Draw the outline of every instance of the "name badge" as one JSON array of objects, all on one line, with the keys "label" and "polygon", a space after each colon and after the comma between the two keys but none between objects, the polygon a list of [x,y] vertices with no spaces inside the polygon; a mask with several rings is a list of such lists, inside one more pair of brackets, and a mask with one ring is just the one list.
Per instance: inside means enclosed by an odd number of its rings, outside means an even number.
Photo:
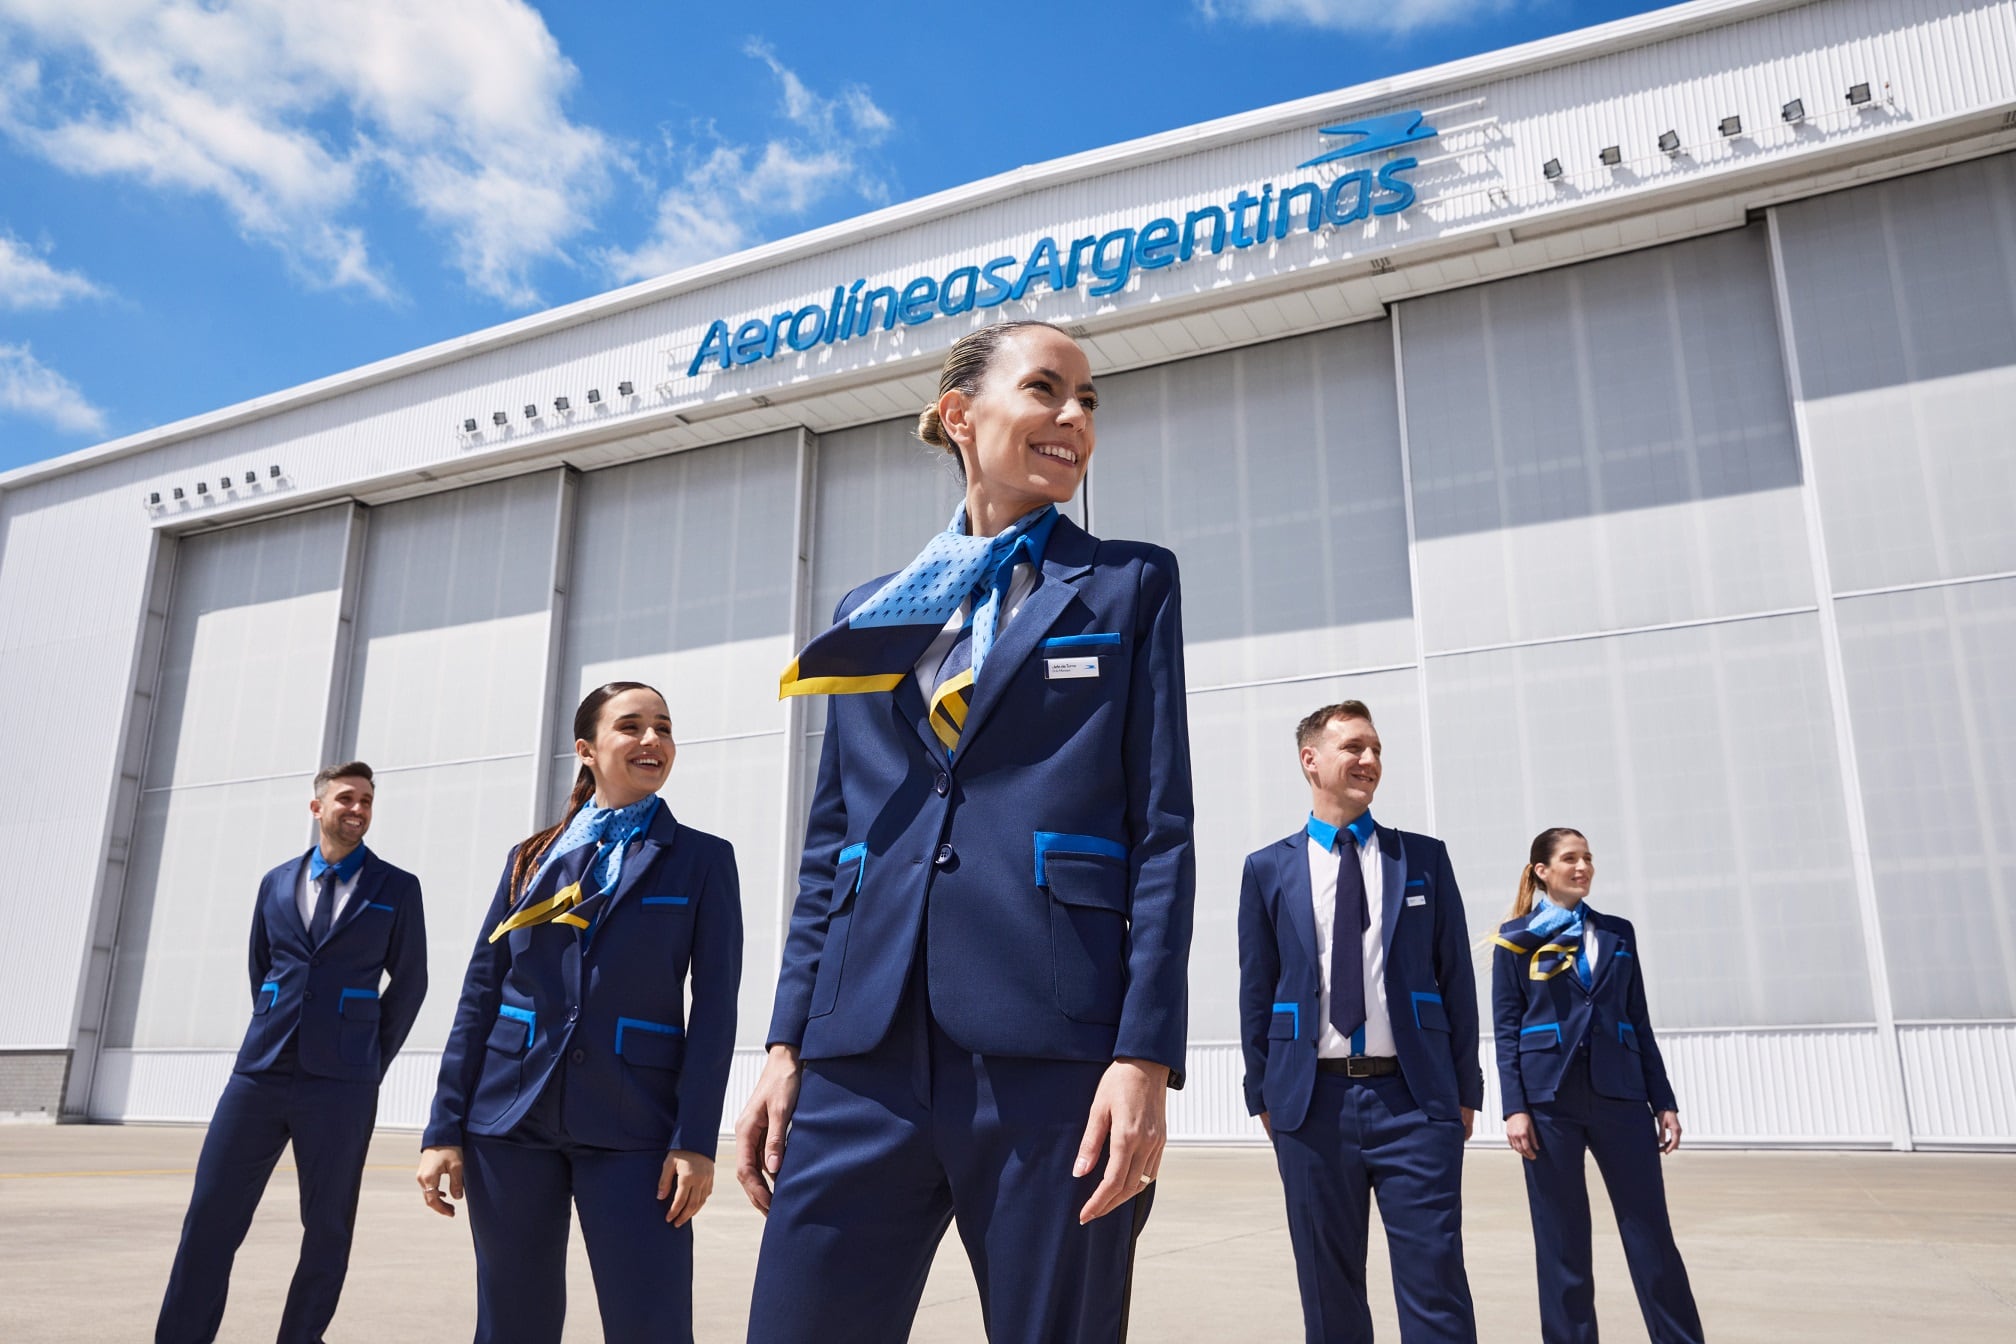
[{"label": "name badge", "polygon": [[1426,901],[1425,894],[1409,895],[1405,899],[1405,905],[1411,907],[1425,905]]},{"label": "name badge", "polygon": [[1046,660],[1046,679],[1098,678],[1100,674],[1099,658],[1095,657],[1051,658]]}]

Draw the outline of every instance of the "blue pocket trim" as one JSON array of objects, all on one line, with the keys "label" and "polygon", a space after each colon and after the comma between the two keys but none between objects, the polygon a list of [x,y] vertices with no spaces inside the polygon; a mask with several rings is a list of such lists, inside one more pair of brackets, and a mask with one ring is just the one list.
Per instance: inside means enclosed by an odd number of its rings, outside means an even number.
[{"label": "blue pocket trim", "polygon": [[366,909],[382,911],[388,913],[395,913],[394,907],[389,904],[375,902],[371,902],[366,904]]},{"label": "blue pocket trim", "polygon": [[1628,948],[1620,947],[1613,951],[1611,955],[1615,957],[1625,958],[1629,958],[1633,955]]},{"label": "blue pocket trim", "polygon": [[1046,886],[1046,855],[1051,852],[1107,857],[1125,861],[1128,856],[1128,849],[1120,843],[1093,836],[1038,831],[1034,833],[1034,883],[1040,887]]},{"label": "blue pocket trim", "polygon": [[1558,1045],[1563,1043],[1562,1029],[1559,1023],[1549,1023],[1523,1027],[1520,1036],[1541,1032],[1552,1032]]},{"label": "blue pocket trim", "polygon": [[266,1006],[269,1011],[276,1004],[280,985],[274,981],[269,981],[262,984],[259,989],[258,994],[263,995],[271,995],[271,999]]},{"label": "blue pocket trim", "polygon": [[1299,1003],[1276,1003],[1271,1007],[1274,1013],[1289,1013],[1294,1021],[1294,1039],[1300,1041],[1300,1031]]},{"label": "blue pocket trim", "polygon": [[1122,637],[1117,633],[1100,632],[1077,635],[1046,638],[1041,642],[1044,649],[1117,646],[1122,645]]},{"label": "blue pocket trim", "polygon": [[620,1056],[623,1054],[623,1038],[626,1028],[655,1034],[676,1037],[683,1034],[679,1027],[635,1018],[619,1017],[616,1022],[615,1043],[615,1053]]},{"label": "blue pocket trim", "polygon": [[681,906],[689,904],[689,898],[684,896],[655,896],[642,898],[642,904],[647,906],[654,905],[666,905]]},{"label": "blue pocket trim", "polygon": [[497,1011],[500,1016],[522,1021],[526,1024],[527,1037],[526,1044],[528,1050],[536,1038],[536,1015],[534,1011],[507,1004],[500,1004]]},{"label": "blue pocket trim", "polygon": [[1438,1004],[1443,1004],[1443,999],[1441,994],[1433,992],[1411,992],[1410,1000],[1416,1028],[1421,1029],[1419,1006],[1422,1001],[1432,1001]]},{"label": "blue pocket trim", "polygon": [[1420,878],[1408,879],[1405,886],[1409,889],[1421,887],[1425,887],[1425,879]]},{"label": "blue pocket trim", "polygon": [[865,860],[867,856],[867,846],[865,842],[858,842],[841,849],[837,865],[843,867],[850,862],[859,861],[852,890],[858,895],[865,870]]},{"label": "blue pocket trim", "polygon": [[1619,1022],[1618,1027],[1618,1036],[1620,1043],[1624,1043],[1628,1032],[1635,1041],[1635,1026],[1627,1022]]},{"label": "blue pocket trim", "polygon": [[340,989],[338,1004],[338,1017],[344,1016],[344,1011],[348,1001],[354,998],[376,1001],[379,997],[379,991],[375,989],[346,988]]}]

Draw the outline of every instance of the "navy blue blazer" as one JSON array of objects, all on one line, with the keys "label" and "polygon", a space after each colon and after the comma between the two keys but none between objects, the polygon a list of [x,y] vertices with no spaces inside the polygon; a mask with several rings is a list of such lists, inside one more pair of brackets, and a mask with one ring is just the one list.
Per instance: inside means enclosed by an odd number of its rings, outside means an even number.
[{"label": "navy blue blazer", "polygon": [[[1480,1017],[1461,895],[1442,841],[1381,826],[1376,830],[1382,857],[1382,911],[1387,1001],[1402,1077],[1424,1114],[1439,1120],[1459,1119],[1459,1108],[1481,1109]],[[1292,1131],[1303,1125],[1317,1072],[1322,984],[1305,829],[1250,854],[1244,867],[1239,912],[1241,1034],[1245,1063],[1244,1089],[1249,1113],[1269,1112],[1273,1129]]]},{"label": "navy blue blazer", "polygon": [[312,945],[299,911],[299,890],[313,849],[269,871],[261,881],[251,932],[248,963],[253,1015],[234,1067],[241,1073],[272,1068],[292,1038],[300,1068],[314,1076],[379,1083],[419,1014],[428,981],[425,929],[419,879],[367,850],[350,899],[319,945]]},{"label": "navy blue blazer", "polygon": [[[742,921],[735,853],[727,840],[679,824],[661,804],[644,836],[627,852],[618,883],[589,937],[570,925],[551,922],[519,928],[493,943],[488,936],[509,913],[509,880],[517,849],[512,850],[477,938],[444,1055],[423,1146],[462,1146],[466,1135],[501,1136],[516,1127],[566,1059],[562,1113],[569,1138],[588,1146],[619,1150],[679,1150],[714,1155],[734,1044],[742,954]],[[552,896],[562,873],[557,865],[544,872],[521,904],[531,906]],[[691,1018],[685,1008],[691,975]]]},{"label": "navy blue blazer", "polygon": [[1539,979],[1525,932],[1526,918],[1506,922],[1494,939],[1493,996],[1497,1061],[1504,1114],[1511,1115],[1552,1100],[1566,1067],[1586,1042],[1592,1087],[1598,1094],[1624,1100],[1645,1101],[1654,1112],[1678,1109],[1652,1029],[1638,962],[1635,931],[1629,921],[1588,909],[1584,921],[1600,935],[1591,985],[1586,988],[1558,952],[1543,952],[1538,960]]},{"label": "navy blue blazer", "polygon": [[[960,1047],[976,1053],[1083,1061],[1136,1057],[1165,1064],[1180,1087],[1187,1039],[1187,960],[1193,921],[1192,797],[1177,566],[1169,551],[1144,543],[1099,540],[1061,517],[1047,540],[1039,581],[995,642],[975,690],[956,757],[951,762],[927,722],[925,701],[913,675],[888,692],[832,696],[768,1039],[813,1059],[861,1054],[880,1043],[898,1007],[921,936],[926,939],[932,1016]],[[1050,660],[1096,660],[1097,676],[1050,677]],[[836,623],[881,587],[887,577],[860,586],[838,604]]]}]

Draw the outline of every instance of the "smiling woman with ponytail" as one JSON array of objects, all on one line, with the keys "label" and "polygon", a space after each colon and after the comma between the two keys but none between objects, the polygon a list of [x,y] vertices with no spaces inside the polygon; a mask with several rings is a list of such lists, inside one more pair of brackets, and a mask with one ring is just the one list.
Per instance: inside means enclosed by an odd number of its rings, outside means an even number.
[{"label": "smiling woman with ponytail", "polygon": [[478,1266],[478,1343],[558,1344],[564,1319],[566,1245],[572,1212],[579,1210],[606,1340],[691,1340],[692,1218],[707,1200],[735,1030],[743,934],[734,853],[726,841],[677,823],[658,796],[676,756],[667,704],[655,689],[638,682],[613,682],[590,692],[574,714],[577,775],[561,818],[512,848],[479,935],[442,1063],[418,1179],[427,1206],[450,1216],[466,1185]]}]

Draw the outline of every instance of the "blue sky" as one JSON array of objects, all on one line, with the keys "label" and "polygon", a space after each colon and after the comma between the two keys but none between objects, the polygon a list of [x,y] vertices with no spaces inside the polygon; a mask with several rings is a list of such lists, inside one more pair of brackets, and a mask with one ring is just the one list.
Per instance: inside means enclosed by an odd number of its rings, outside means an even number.
[{"label": "blue sky", "polygon": [[448,0],[0,0],[0,470],[130,434],[1002,170],[1403,72],[1659,7],[1631,0],[1154,0],[1003,6],[933,3],[715,5]]}]

